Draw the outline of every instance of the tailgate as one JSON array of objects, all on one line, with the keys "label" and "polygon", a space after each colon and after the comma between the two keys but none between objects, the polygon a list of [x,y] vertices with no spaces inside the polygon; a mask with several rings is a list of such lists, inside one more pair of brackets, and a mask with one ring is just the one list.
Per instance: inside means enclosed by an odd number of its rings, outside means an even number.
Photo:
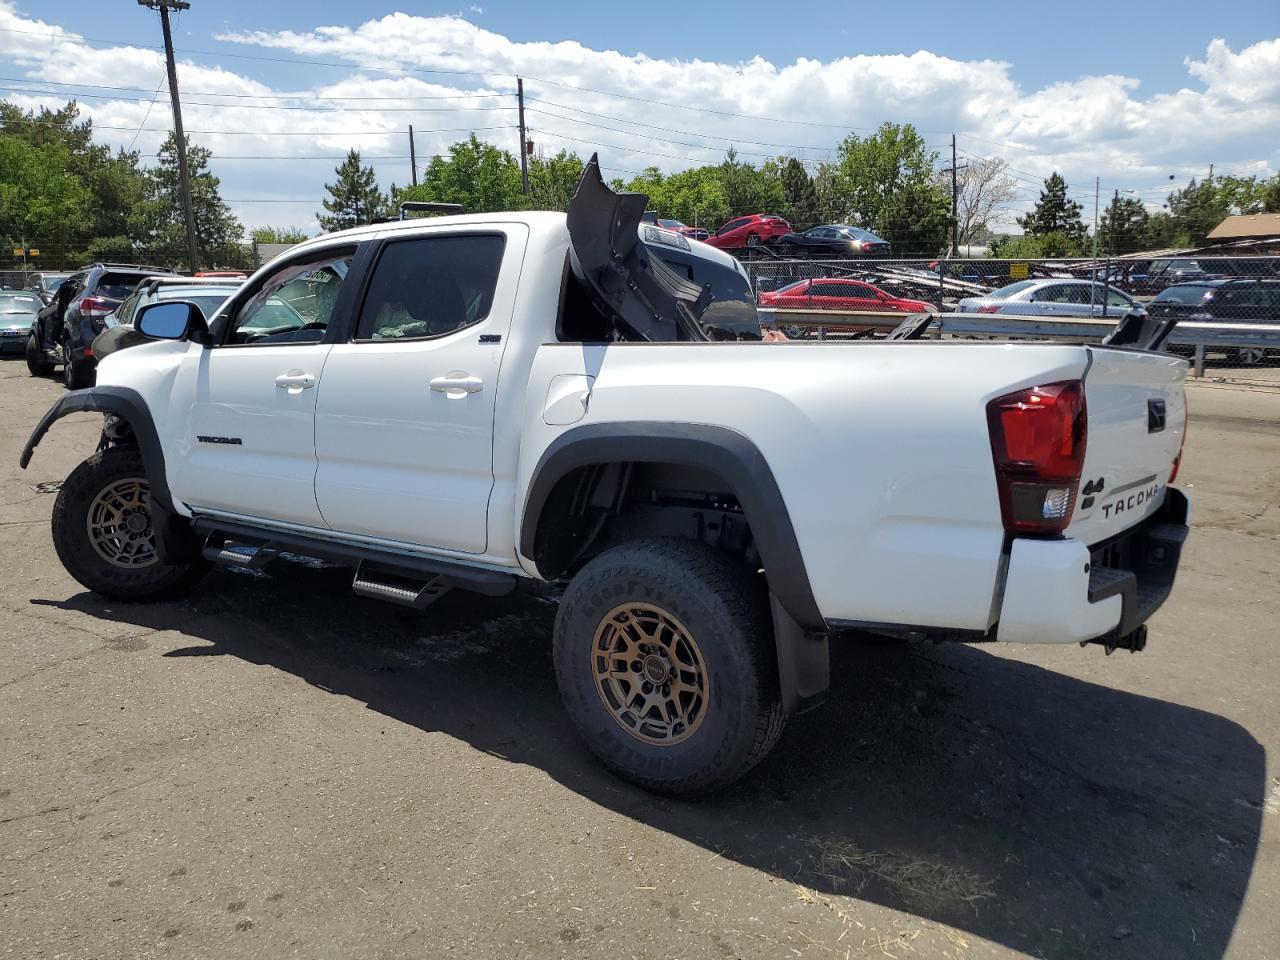
[{"label": "tailgate", "polygon": [[1164,354],[1120,349],[1090,348],[1091,364],[1085,376],[1085,396],[1088,420],[1086,454],[1075,511],[1065,534],[1091,546],[1122,532],[1157,511],[1164,501],[1166,486],[1181,446],[1185,425],[1184,381],[1189,367],[1186,361]]}]

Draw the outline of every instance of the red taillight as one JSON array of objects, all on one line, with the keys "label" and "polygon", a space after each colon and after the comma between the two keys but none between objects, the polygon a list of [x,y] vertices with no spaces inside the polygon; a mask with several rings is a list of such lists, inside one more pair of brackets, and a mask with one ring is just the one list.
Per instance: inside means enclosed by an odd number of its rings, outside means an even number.
[{"label": "red taillight", "polygon": [[115,309],[115,302],[102,298],[87,296],[80,301],[79,310],[83,316],[91,317],[105,317]]},{"label": "red taillight", "polygon": [[1179,450],[1173,461],[1171,471],[1167,482],[1170,486],[1174,484],[1178,475],[1180,468],[1181,459],[1185,445],[1185,441],[1187,426],[1187,409],[1184,402],[1182,433],[1180,439]]},{"label": "red taillight", "polygon": [[993,314],[999,312],[999,305],[983,305],[978,308],[977,312],[984,314]]},{"label": "red taillight", "polygon": [[993,399],[986,408],[1004,526],[1008,531],[1027,534],[1058,534],[1069,525],[1084,461],[1087,435],[1087,420],[1083,382],[1066,381],[1021,390]]}]

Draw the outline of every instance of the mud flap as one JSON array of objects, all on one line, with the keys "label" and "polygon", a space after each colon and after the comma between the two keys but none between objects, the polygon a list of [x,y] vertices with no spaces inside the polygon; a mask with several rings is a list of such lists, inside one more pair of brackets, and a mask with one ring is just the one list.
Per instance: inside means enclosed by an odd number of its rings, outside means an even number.
[{"label": "mud flap", "polygon": [[822,703],[830,684],[828,634],[806,631],[788,615],[771,592],[770,602],[778,664],[779,681],[782,706],[788,714],[805,711]]}]

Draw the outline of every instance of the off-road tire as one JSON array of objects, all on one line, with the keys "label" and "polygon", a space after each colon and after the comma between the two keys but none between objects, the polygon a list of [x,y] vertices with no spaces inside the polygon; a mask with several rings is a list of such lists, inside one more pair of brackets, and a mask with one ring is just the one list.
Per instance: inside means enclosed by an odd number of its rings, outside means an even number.
[{"label": "off-road tire", "polygon": [[[553,645],[555,669],[564,704],[589,749],[610,771],[647,789],[666,794],[693,794],[722,788],[743,776],[767,755],[782,732],[786,716],[780,701],[775,651],[763,584],[725,555],[692,541],[656,538],[636,541],[607,550],[592,560],[569,583],[558,610]],[[683,625],[697,644],[708,680],[705,714],[684,740],[660,745],[644,741],[615,717],[599,688],[597,635],[617,607],[634,603],[660,609]]]},{"label": "off-road tire", "polygon": [[53,372],[53,366],[45,357],[36,336],[33,332],[27,339],[25,356],[28,369],[31,376],[36,377],[44,377]]},{"label": "off-road tire", "polygon": [[76,467],[62,485],[54,505],[52,516],[52,534],[57,555],[68,573],[87,589],[114,599],[136,601],[167,598],[183,594],[209,570],[209,564],[202,559],[181,563],[166,563],[157,558],[147,565],[130,567],[116,564],[102,555],[90,536],[89,513],[99,495],[115,484],[130,480],[146,480],[146,474],[140,453],[136,447],[125,445],[99,451]]},{"label": "off-road tire", "polygon": [[75,361],[69,338],[63,341],[64,366],[63,373],[64,384],[68,390],[82,389],[92,386],[94,378],[92,370],[83,362]]}]

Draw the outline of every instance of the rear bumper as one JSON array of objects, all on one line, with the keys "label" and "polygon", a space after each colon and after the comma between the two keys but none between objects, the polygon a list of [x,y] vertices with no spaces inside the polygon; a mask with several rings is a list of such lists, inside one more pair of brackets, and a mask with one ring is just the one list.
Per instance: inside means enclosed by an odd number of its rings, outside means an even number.
[{"label": "rear bumper", "polygon": [[996,639],[1007,642],[1036,643],[1062,643],[1117,639],[1129,636],[1157,611],[1171,591],[1188,529],[1189,500],[1182,491],[1168,487],[1164,505],[1156,514],[1112,539],[1091,548],[1076,540],[1047,541],[1015,539],[1011,550]]}]

